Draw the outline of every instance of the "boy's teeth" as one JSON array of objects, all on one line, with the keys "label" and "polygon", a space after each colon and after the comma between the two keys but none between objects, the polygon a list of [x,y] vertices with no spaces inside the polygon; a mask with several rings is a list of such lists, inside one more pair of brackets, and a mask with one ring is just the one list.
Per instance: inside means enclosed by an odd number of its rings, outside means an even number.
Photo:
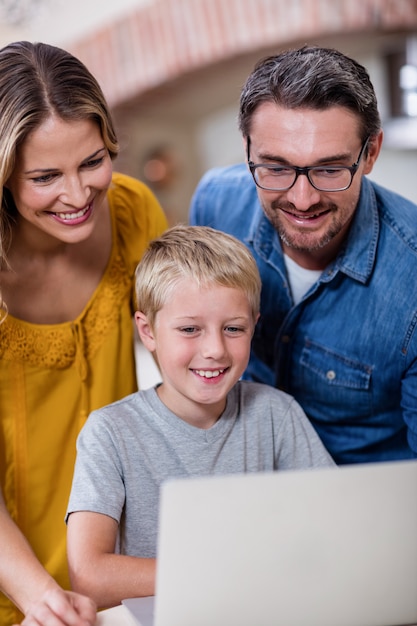
[{"label": "boy's teeth", "polygon": [[207,378],[211,378],[219,376],[222,372],[223,374],[224,369],[220,369],[220,370],[209,371],[201,370],[196,370],[196,373],[200,376]]}]

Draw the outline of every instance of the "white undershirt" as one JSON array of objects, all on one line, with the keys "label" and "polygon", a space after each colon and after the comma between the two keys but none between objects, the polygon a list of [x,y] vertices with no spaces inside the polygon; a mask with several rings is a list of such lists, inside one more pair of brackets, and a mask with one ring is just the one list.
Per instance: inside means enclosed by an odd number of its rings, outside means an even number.
[{"label": "white undershirt", "polygon": [[319,270],[311,270],[303,268],[300,266],[293,260],[284,253],[284,259],[287,271],[291,291],[293,296],[294,304],[298,304],[303,296],[318,279],[323,271]]}]

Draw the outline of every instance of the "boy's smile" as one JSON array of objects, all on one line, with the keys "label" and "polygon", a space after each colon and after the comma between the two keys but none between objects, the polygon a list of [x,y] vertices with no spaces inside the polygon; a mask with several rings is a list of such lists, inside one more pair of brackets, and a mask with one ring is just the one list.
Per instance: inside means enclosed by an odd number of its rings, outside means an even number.
[{"label": "boy's smile", "polygon": [[223,369],[217,369],[215,370],[195,370],[195,373],[200,376],[207,378],[216,378],[222,374],[225,370]]},{"label": "boy's smile", "polygon": [[147,318],[140,313],[136,318],[143,342],[148,349],[156,354],[164,383],[158,389],[158,396],[170,410],[189,423],[200,428],[210,428],[225,410],[227,394],[244,372],[248,362],[254,322],[248,297],[240,289],[221,286],[217,283],[202,287],[194,282],[182,279],[164,305],[157,313],[154,329],[147,328],[147,337],[142,333]]}]

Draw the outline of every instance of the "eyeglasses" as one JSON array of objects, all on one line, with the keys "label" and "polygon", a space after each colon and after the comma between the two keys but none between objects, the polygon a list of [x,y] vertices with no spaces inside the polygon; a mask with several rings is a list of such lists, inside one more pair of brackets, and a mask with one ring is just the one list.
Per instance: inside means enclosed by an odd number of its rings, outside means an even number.
[{"label": "eyeglasses", "polygon": [[300,175],[306,175],[311,185],[318,191],[331,192],[343,191],[349,188],[356,172],[369,141],[369,136],[365,141],[362,146],[356,162],[351,166],[320,166],[300,167],[287,165],[269,164],[255,164],[250,159],[250,138],[248,135],[247,142],[247,153],[248,165],[255,182],[258,187],[264,190],[273,191],[287,191],[293,186]]}]

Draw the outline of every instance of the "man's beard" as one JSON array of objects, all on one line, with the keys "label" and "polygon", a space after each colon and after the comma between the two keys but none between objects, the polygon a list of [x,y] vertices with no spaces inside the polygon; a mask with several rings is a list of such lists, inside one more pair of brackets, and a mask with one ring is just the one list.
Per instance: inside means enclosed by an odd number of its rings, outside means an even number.
[{"label": "man's beard", "polygon": [[[272,202],[268,212],[264,210],[281,240],[283,244],[290,248],[298,250],[312,251],[321,249],[330,243],[333,238],[339,234],[346,224],[340,219],[333,220],[328,229],[322,236],[318,238],[315,232],[293,232],[283,226],[283,221],[280,214],[280,209],[296,215],[299,213],[293,205],[289,203],[284,203]],[[337,214],[338,206],[332,203],[327,205],[319,204],[313,205],[304,215],[311,215],[326,212]]]}]

